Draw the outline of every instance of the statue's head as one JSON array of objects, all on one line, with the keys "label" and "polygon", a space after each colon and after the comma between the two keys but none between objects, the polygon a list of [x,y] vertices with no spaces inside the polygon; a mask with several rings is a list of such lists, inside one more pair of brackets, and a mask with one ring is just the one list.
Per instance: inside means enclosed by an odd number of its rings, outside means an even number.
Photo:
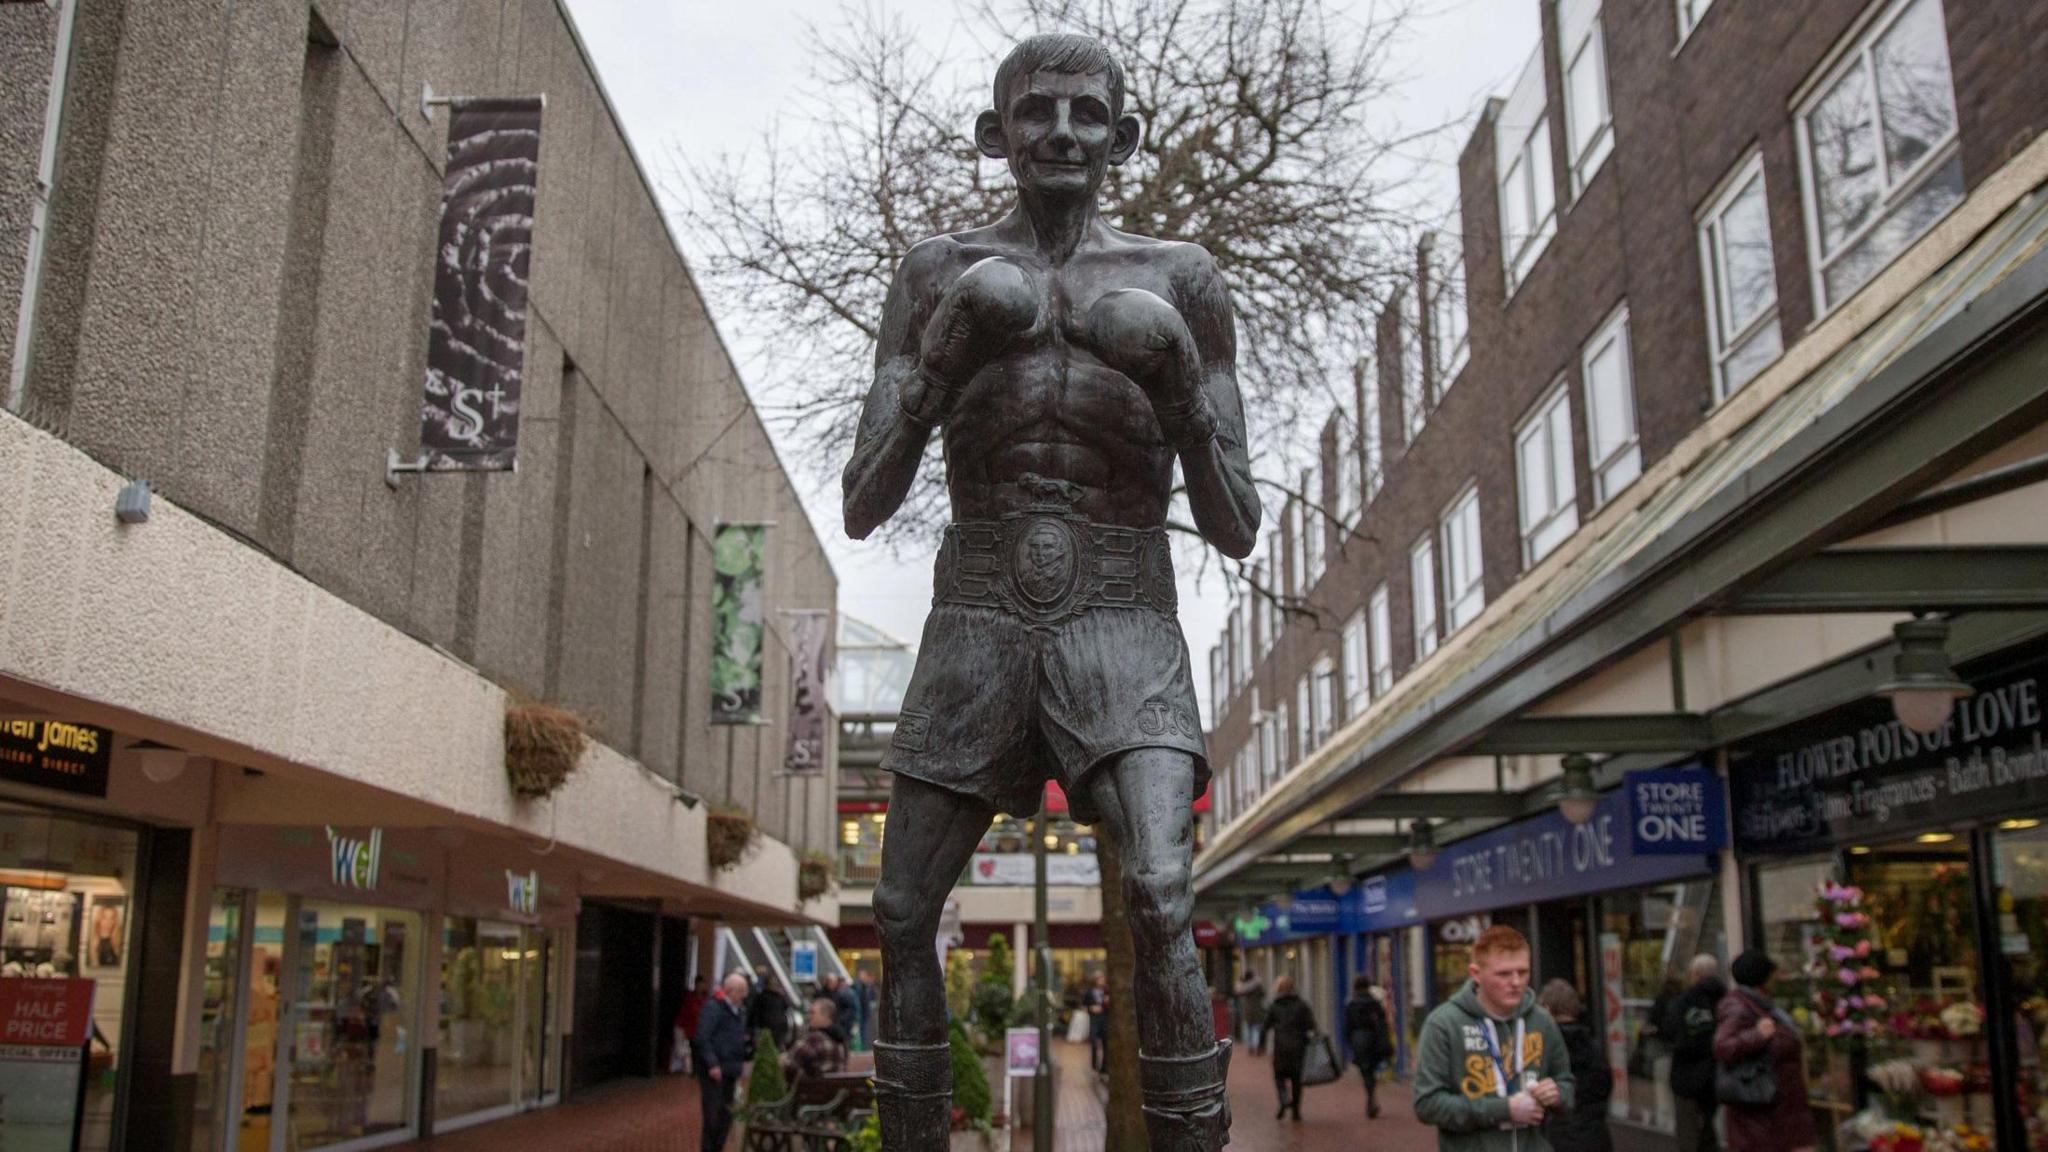
[{"label": "statue's head", "polygon": [[1015,46],[996,71],[993,107],[977,117],[975,132],[978,149],[989,158],[1006,159],[1021,189],[1034,193],[1064,197],[1095,194],[1110,164],[1121,164],[1135,152],[1143,136],[1139,119],[1123,114],[1124,71],[1104,45],[1093,38],[1067,33],[1032,36]]}]

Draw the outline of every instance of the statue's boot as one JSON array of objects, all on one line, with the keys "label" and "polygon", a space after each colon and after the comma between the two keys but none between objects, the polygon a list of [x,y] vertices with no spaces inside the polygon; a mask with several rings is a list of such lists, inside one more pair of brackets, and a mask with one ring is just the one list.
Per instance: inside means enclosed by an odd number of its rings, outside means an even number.
[{"label": "statue's boot", "polygon": [[952,1077],[950,1044],[921,1045],[879,1041],[874,1046],[873,1088],[880,1120],[883,1146],[886,1152],[947,1152],[950,1140]]},{"label": "statue's boot", "polygon": [[1214,1152],[1227,1144],[1231,1117],[1225,1090],[1231,1042],[1225,1039],[1206,1052],[1186,1057],[1139,1056],[1142,1104],[1151,1152]]}]

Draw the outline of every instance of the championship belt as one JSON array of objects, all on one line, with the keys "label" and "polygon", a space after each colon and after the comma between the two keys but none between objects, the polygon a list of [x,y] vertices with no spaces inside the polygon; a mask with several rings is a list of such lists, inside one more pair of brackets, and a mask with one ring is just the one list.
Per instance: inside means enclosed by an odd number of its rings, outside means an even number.
[{"label": "championship belt", "polygon": [[1096,607],[1147,608],[1171,617],[1178,607],[1169,546],[1164,528],[1138,529],[1092,523],[1071,508],[1080,491],[1074,485],[1027,474],[1022,483],[1035,499],[1024,509],[997,520],[960,522],[947,527],[937,565],[934,602],[996,608],[1037,625],[1051,625]]}]

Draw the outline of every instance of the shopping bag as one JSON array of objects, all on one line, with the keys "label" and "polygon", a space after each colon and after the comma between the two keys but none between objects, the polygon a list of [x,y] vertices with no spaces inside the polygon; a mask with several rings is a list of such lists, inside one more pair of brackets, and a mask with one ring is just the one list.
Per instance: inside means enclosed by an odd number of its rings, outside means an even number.
[{"label": "shopping bag", "polygon": [[1087,1043],[1090,1037],[1091,1017],[1085,1010],[1077,1010],[1072,1014],[1066,1037],[1070,1043]]},{"label": "shopping bag", "polygon": [[1340,1073],[1334,1049],[1329,1037],[1319,1033],[1311,1034],[1305,1053],[1301,1081],[1306,1087],[1334,1082],[1339,1079]]}]

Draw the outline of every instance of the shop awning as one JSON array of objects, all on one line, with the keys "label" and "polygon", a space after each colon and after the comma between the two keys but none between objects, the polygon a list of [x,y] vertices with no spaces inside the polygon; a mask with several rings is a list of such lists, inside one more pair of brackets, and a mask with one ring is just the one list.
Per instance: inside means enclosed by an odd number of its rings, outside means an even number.
[{"label": "shop awning", "polygon": [[[1819,364],[1802,364],[1800,347],[1729,401],[1568,542],[1315,753],[1246,815],[1220,833],[1196,864],[1196,888],[1205,891],[1327,821],[1370,810],[1369,801],[1433,760],[1466,752],[1488,733],[1560,689],[1826,544],[1852,536],[1888,507],[1951,474],[2048,410],[2048,350],[2036,343],[2016,352],[2048,312],[2048,198],[2035,188],[1993,220],[1972,220],[1969,204],[1922,242],[1961,244],[1958,252]],[[1855,302],[1816,328],[1858,323]]]}]

